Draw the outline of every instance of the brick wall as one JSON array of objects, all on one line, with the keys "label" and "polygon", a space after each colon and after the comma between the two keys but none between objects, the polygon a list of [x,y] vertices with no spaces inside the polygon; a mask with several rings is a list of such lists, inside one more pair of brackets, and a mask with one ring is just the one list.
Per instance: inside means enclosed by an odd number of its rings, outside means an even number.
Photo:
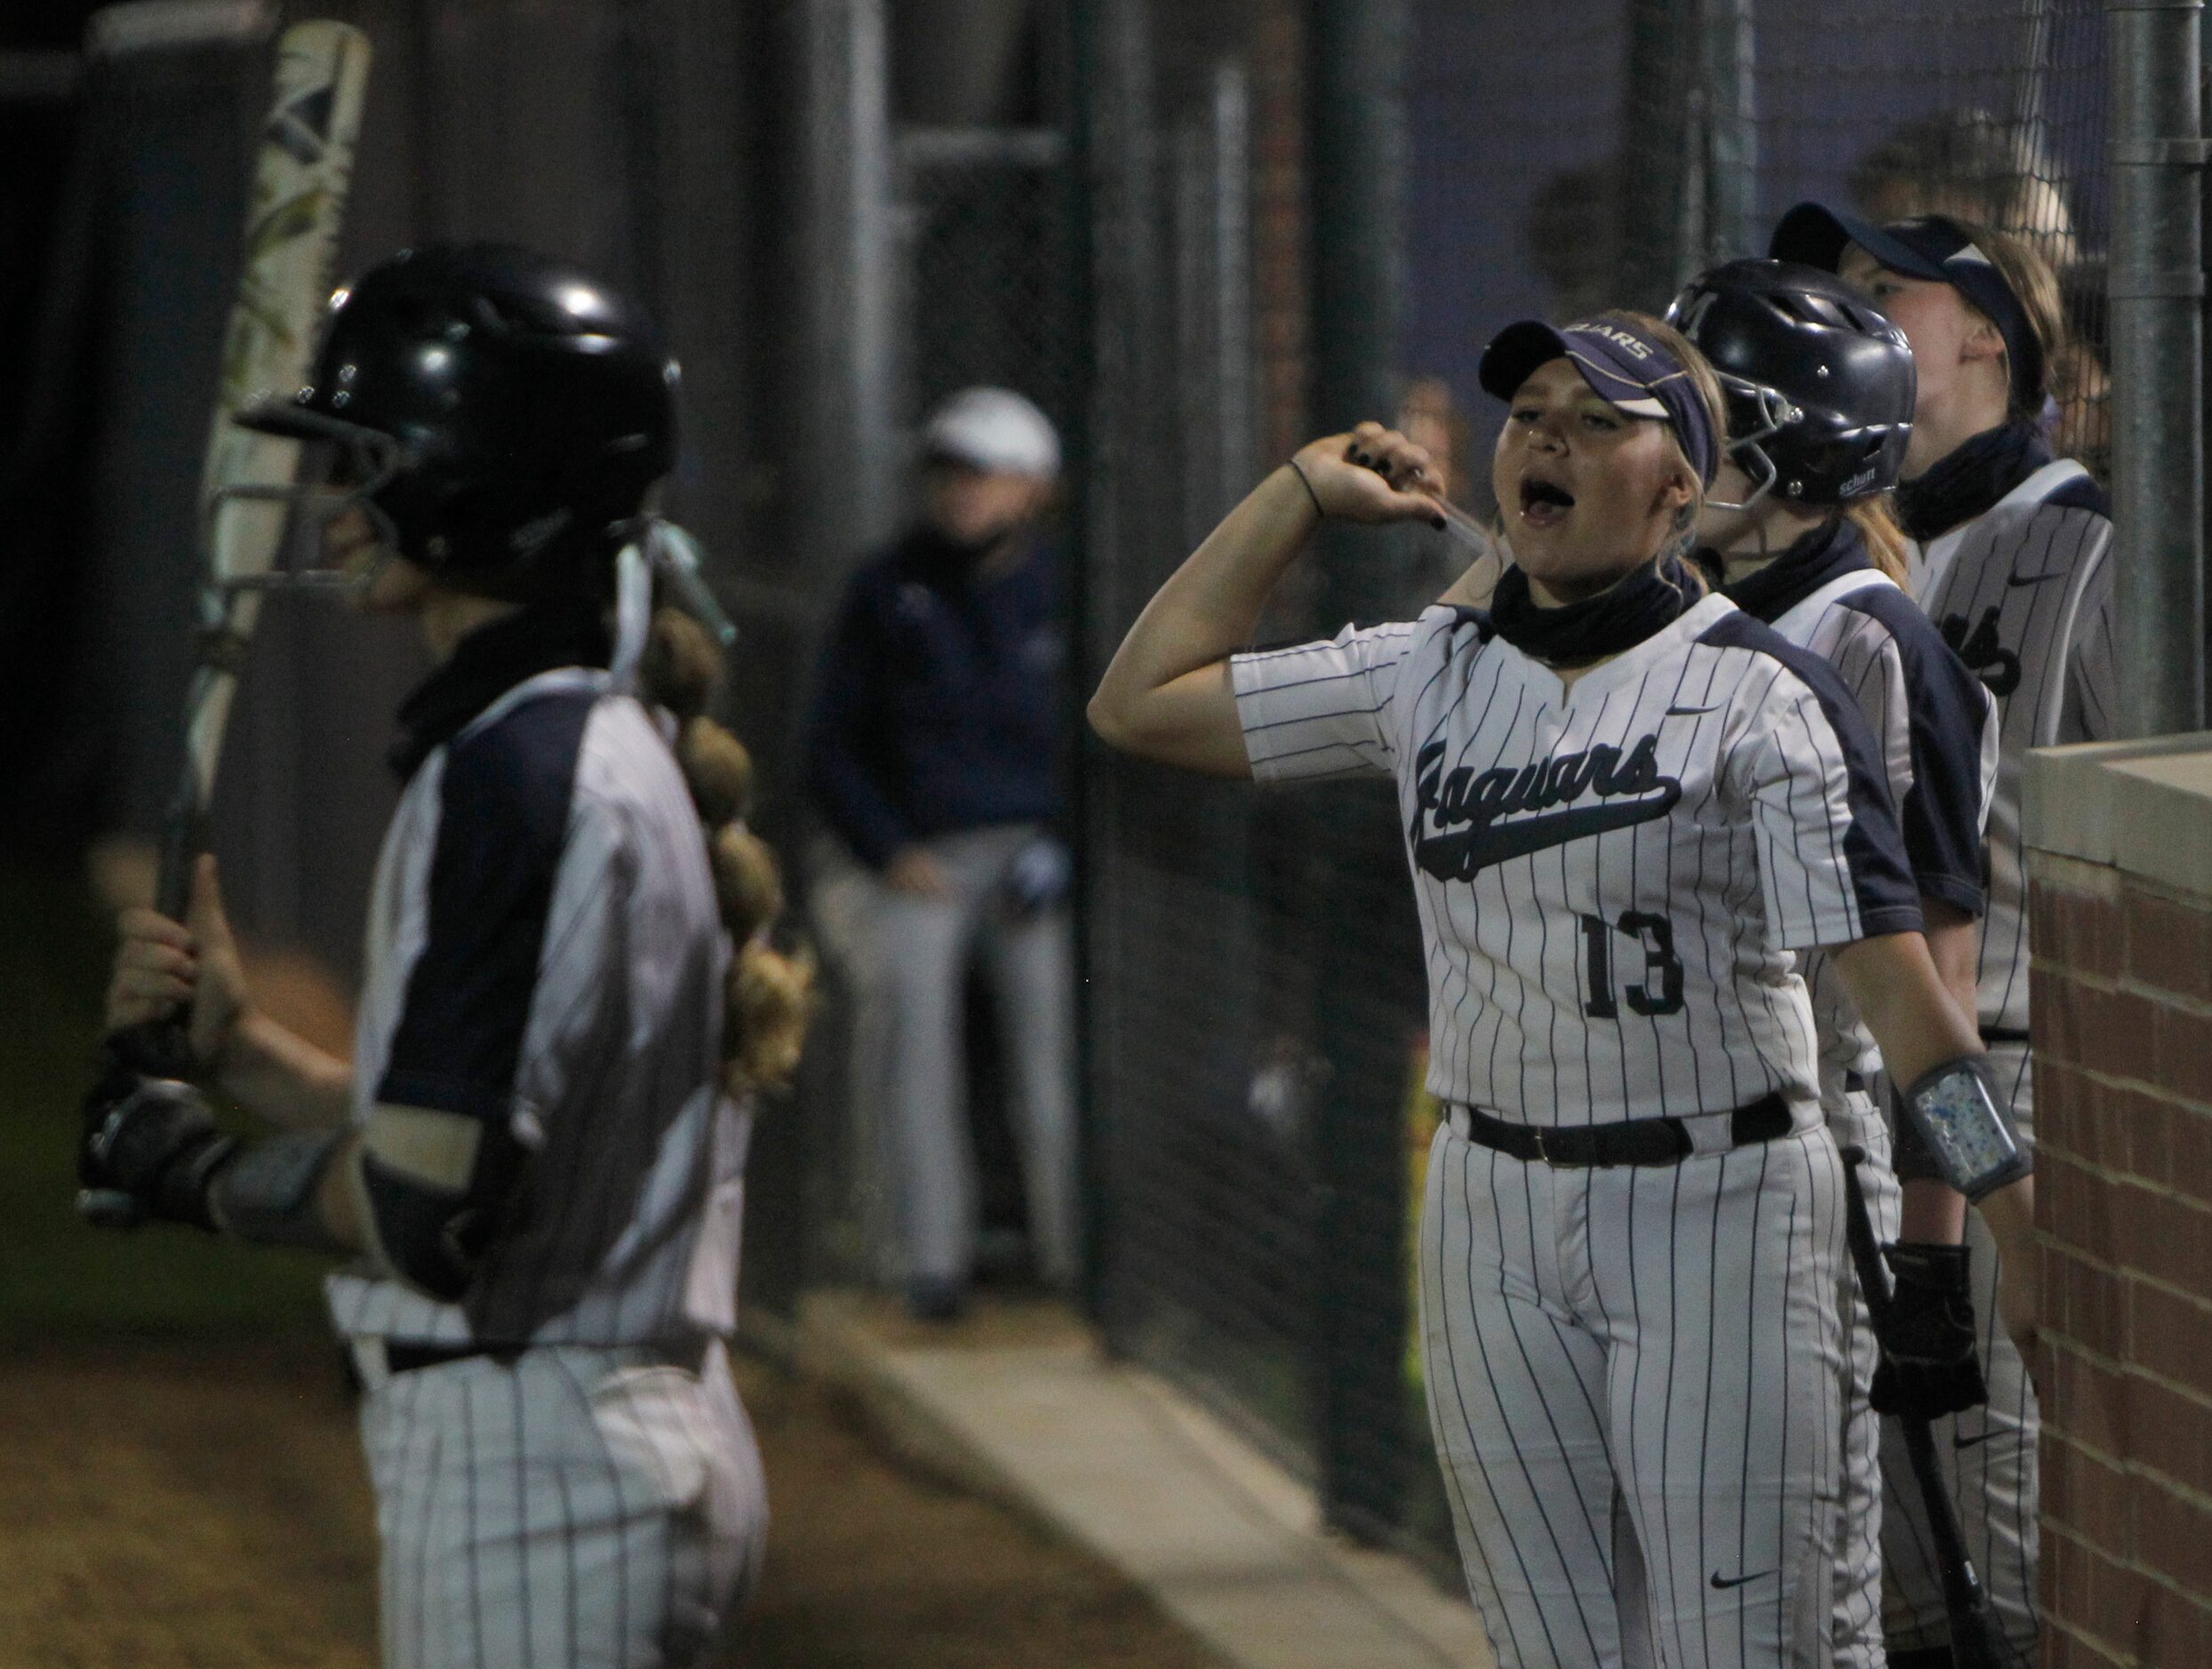
[{"label": "brick wall", "polygon": [[2053,1669],[2212,1665],[2212,896],[2142,879],[2116,866],[2035,851],[2032,869],[2038,1202],[2044,1284],[2041,1586],[2048,1625],[2044,1662]]}]

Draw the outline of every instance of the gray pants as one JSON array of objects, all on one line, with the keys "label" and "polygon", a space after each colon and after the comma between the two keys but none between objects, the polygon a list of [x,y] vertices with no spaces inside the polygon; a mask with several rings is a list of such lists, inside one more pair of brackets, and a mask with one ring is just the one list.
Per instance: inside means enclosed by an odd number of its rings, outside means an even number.
[{"label": "gray pants", "polygon": [[1020,1146],[1031,1242],[1041,1277],[1058,1288],[1072,1284],[1080,1265],[1073,1057],[1073,963],[1070,915],[1063,905],[1024,914],[1008,906],[1003,890],[1011,860],[1040,831],[1025,824],[964,832],[925,843],[950,882],[950,896],[927,898],[892,890],[871,871],[845,872],[817,889],[815,914],[849,981],[856,1006],[851,1088],[860,1121],[877,1130],[870,1157],[886,1186],[894,1279],[964,1282],[973,1268],[979,1195],[969,1130],[963,1000],[969,967],[978,954],[996,1005],[1014,1137]]},{"label": "gray pants", "polygon": [[[1837,1669],[1881,1669],[1885,1663],[1881,1545],[1885,1484],[1881,1458],[1882,1421],[1868,1401],[1880,1354],[1864,1293],[1847,1258],[1842,1300],[1847,1374],[1841,1455],[1841,1496],[1833,1643]],[[1857,1170],[1877,1242],[1892,1242],[1901,1234],[1902,1194],[1891,1163],[1891,1142],[1887,1123],[1871,1093],[1846,1090],[1843,1106],[1830,1114],[1831,1129],[1840,1144],[1865,1154]]]}]

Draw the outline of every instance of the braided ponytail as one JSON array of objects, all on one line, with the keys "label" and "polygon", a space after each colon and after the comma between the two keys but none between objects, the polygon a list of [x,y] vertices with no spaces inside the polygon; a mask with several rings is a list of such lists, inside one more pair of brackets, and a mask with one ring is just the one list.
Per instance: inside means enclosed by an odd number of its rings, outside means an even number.
[{"label": "braided ponytail", "polygon": [[704,628],[687,615],[665,606],[656,611],[639,670],[641,691],[649,701],[667,710],[677,724],[673,749],[701,819],[720,913],[735,948],[726,981],[723,1045],[726,1087],[732,1095],[787,1086],[796,1066],[813,1005],[811,956],[777,952],[768,939],[785,902],[779,866],[771,849],[746,826],[755,775],[750,754],[731,731],[705,715],[719,675],[719,653]]}]

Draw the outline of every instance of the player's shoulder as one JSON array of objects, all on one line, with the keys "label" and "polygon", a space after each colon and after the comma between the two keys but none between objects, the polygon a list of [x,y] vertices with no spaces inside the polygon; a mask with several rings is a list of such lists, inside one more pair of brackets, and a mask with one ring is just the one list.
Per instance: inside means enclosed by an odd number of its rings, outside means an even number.
[{"label": "player's shoulder", "polygon": [[1961,530],[1961,558],[1978,556],[1983,563],[2008,563],[2027,556],[2055,571],[2100,553],[2112,534],[2111,503],[2104,488],[2077,460],[2064,459],[2048,465]]},{"label": "player's shoulder", "polygon": [[2112,512],[2109,494],[2100,483],[2086,472],[2064,483],[2042,501],[2037,509],[2047,512],[2081,512],[2111,520]]},{"label": "player's shoulder", "polygon": [[1695,622],[1694,643],[1705,649],[1776,660],[1786,666],[1791,660],[1812,659],[1770,625],[1716,595],[1699,605],[1700,610],[1712,611],[1712,619]]},{"label": "player's shoulder", "polygon": [[440,791],[450,815],[459,811],[540,837],[549,831],[555,838],[563,826],[586,731],[602,698],[602,675],[570,667],[528,679],[495,701],[448,744]]},{"label": "player's shoulder", "polygon": [[1985,538],[1992,557],[2002,558],[2035,553],[2048,562],[2071,564],[2100,553],[2112,534],[2111,506],[2104,488],[2086,473],[2065,480],[2046,497],[2000,506],[1984,517]]},{"label": "player's shoulder", "polygon": [[1908,658],[1934,653],[1951,653],[1937,627],[1910,594],[1879,572],[1867,575],[1865,583],[1840,593],[1833,599],[1832,607],[1868,624]]},{"label": "player's shoulder", "polygon": [[1492,640],[1497,635],[1493,619],[1487,610],[1463,604],[1438,603],[1425,609],[1411,625],[1424,641],[1448,642],[1457,647],[1478,648]]},{"label": "player's shoulder", "polygon": [[1738,680],[1736,689],[1739,699],[1762,702],[1778,691],[1786,700],[1807,688],[1826,706],[1847,703],[1849,699],[1834,668],[1822,656],[1793,642],[1770,626],[1732,604],[1698,631],[1694,641],[1700,647],[1741,659],[1745,671],[1765,670],[1773,675],[1762,683],[1747,678]]},{"label": "player's shoulder", "polygon": [[1426,607],[1412,618],[1378,622],[1349,622],[1333,642],[1339,646],[1358,644],[1370,662],[1379,663],[1435,658],[1447,659],[1479,649],[1495,636],[1495,629],[1487,611],[1458,605],[1437,603]]},{"label": "player's shoulder", "polygon": [[2040,466],[2019,483],[1986,514],[1994,516],[2012,516],[2025,519],[2053,516],[2069,513],[2097,515],[2109,520],[2112,509],[2108,494],[2087,467],[2076,459],[2060,457]]},{"label": "player's shoulder", "polygon": [[693,812],[667,735],[643,703],[607,689],[603,675],[572,670],[530,681],[454,740],[444,763],[441,793],[444,819],[465,821],[473,840],[504,845],[518,858],[559,852],[583,831],[597,829],[596,842],[630,844],[643,822],[689,823]]},{"label": "player's shoulder", "polygon": [[612,814],[625,820],[667,817],[681,823],[688,834],[696,817],[674,749],[675,721],[632,695],[609,693],[591,711],[579,750],[573,799],[578,817]]}]

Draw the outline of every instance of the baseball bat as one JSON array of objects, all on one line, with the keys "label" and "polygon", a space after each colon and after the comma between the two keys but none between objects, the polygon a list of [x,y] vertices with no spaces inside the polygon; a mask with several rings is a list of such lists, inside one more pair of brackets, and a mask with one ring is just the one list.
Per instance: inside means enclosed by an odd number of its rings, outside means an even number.
[{"label": "baseball bat", "polygon": [[[235,419],[260,399],[289,397],[307,376],[319,318],[330,291],[338,233],[353,166],[370,59],[368,38],[351,25],[311,20],[285,28],[277,44],[272,101],[260,132],[245,221],[240,285],[227,324],[194,531],[199,573],[196,665],[187,693],[183,770],[162,827],[156,905],[163,914],[182,921],[188,912],[193,864],[206,844],[206,824],[231,703],[261,603],[256,582],[268,577],[286,531],[284,507],[266,489],[294,479],[299,443],[245,429]],[[108,1066],[150,1075],[188,1077],[193,1063],[182,1016],[113,1034],[107,1043]],[[141,1214],[128,1195],[89,1188],[79,1194],[78,1212],[89,1221],[127,1226]]]},{"label": "baseball bat", "polygon": [[[1933,1433],[1927,1418],[1897,1417],[1916,1484],[1925,1507],[1943,1585],[1953,1669],[2025,1669],[2025,1663],[2005,1636],[1969,1556],[1953,1503],[1940,1472]],[[1887,1338],[1892,1292],[1856,1168],[1861,1149],[1844,1149],[1848,1242],[1879,1345]]]}]

